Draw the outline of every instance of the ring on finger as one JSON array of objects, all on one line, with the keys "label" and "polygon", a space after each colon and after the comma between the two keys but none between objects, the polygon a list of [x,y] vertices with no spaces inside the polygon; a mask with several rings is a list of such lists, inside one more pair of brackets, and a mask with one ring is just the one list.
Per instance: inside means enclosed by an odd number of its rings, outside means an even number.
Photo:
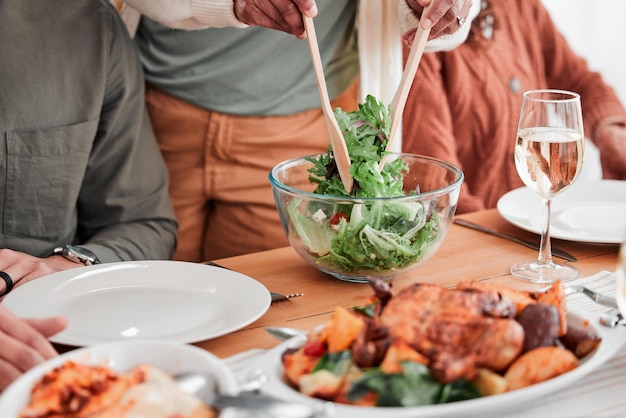
[{"label": "ring on finger", "polygon": [[0,271],[0,276],[4,281],[6,285],[5,291],[4,292],[0,294],[0,297],[5,295],[9,293],[12,289],[14,285],[14,283],[10,275],[4,271]]},{"label": "ring on finger", "polygon": [[459,27],[461,27],[466,23],[466,19],[461,17],[462,16],[457,15],[456,17]]}]

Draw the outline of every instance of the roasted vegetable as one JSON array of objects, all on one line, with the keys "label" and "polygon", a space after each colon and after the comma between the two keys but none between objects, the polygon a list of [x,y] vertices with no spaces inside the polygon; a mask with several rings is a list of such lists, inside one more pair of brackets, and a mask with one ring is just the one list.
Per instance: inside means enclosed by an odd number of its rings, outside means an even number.
[{"label": "roasted vegetable", "polygon": [[563,336],[567,331],[567,302],[563,287],[560,281],[551,286],[547,291],[537,294],[537,302],[553,305],[557,309],[559,317],[559,336]]},{"label": "roasted vegetable", "polygon": [[479,369],[477,376],[471,382],[482,396],[489,396],[499,394],[505,392],[507,388],[507,383],[503,376],[488,369]]},{"label": "roasted vegetable", "polygon": [[511,391],[542,382],[549,379],[569,371],[577,367],[579,363],[578,358],[570,351],[564,348],[553,346],[551,347],[539,347],[528,352],[517,358],[511,365],[504,375],[507,385],[507,391]]},{"label": "roasted vegetable", "polygon": [[557,283],[545,293],[526,292],[484,282],[461,283],[457,288],[451,289],[433,284],[417,283],[395,292],[389,285],[379,286],[373,278],[370,284],[376,290],[364,306],[357,309],[337,308],[323,329],[309,335],[308,341],[295,353],[287,351],[283,358],[286,380],[305,394],[339,403],[368,406],[414,406],[457,401],[502,393],[539,383],[569,371],[578,366],[578,356],[588,355],[600,342],[600,338],[573,317],[567,333],[559,338],[566,312],[564,308],[565,298],[561,283]]},{"label": "roasted vegetable", "polygon": [[565,347],[571,351],[579,358],[589,355],[592,351],[596,349],[601,342],[601,338],[596,334],[586,329],[575,327],[571,325],[567,327],[567,333],[558,339],[563,345]]},{"label": "roasted vegetable", "polygon": [[524,329],[525,337],[522,352],[526,352],[539,347],[556,345],[560,324],[560,318],[557,310],[553,305],[549,305],[542,303],[528,304],[520,313],[516,319],[521,324]]},{"label": "roasted vegetable", "polygon": [[363,331],[365,327],[364,319],[360,316],[344,308],[336,308],[330,321],[324,331],[328,345],[328,352],[333,353],[343,351],[348,349],[359,333]]}]

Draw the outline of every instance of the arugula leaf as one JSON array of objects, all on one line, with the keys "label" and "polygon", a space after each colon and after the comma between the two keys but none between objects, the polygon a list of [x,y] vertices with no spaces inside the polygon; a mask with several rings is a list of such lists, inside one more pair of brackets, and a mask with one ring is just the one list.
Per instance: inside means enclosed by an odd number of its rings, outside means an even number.
[{"label": "arugula leaf", "polygon": [[312,158],[308,159],[314,166],[309,170],[311,174],[310,181],[318,185],[315,193],[328,195],[365,197],[402,196],[402,177],[399,172],[406,166],[400,161],[393,161],[389,167],[385,166],[381,173],[378,169],[378,163],[384,154],[390,131],[390,108],[386,106],[370,95],[357,111],[347,113],[338,108],[334,110],[334,115],[343,133],[345,142],[351,159],[351,173],[357,183],[357,190],[352,194],[345,190],[336,168],[331,147],[318,159]]}]

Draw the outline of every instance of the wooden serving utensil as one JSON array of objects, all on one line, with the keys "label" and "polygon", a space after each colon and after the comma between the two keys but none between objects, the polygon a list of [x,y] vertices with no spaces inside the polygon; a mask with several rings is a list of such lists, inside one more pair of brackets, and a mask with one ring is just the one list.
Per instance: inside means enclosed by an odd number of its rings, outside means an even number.
[{"label": "wooden serving utensil", "polygon": [[327,90],[326,82],[313,21],[311,17],[303,15],[303,19],[310,52],[317,80],[318,88],[321,100],[322,108],[329,133],[333,153],[340,177],[345,188],[349,194],[352,189],[354,180],[350,172],[350,166],[351,162],[342,132],[334,116]]},{"label": "wooden serving utensil", "polygon": [[[418,67],[426,45],[430,33],[430,29],[423,29],[420,24],[417,29],[413,43],[411,47],[410,53],[407,59],[399,85],[390,105],[392,113],[391,128],[386,150],[389,150],[392,143],[395,138],[398,128],[402,123],[403,110]],[[386,159],[384,156],[379,163],[379,171],[383,168]],[[431,7],[434,2],[433,0],[429,5],[424,8],[422,15]]]}]

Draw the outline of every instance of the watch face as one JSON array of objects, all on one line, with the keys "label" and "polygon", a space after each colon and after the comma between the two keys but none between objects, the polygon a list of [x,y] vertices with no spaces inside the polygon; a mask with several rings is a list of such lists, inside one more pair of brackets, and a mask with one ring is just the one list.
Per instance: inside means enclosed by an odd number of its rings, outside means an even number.
[{"label": "watch face", "polygon": [[66,245],[63,249],[62,255],[67,258],[75,262],[81,263],[85,265],[91,265],[100,263],[96,256],[90,251],[84,248],[70,245]]}]

